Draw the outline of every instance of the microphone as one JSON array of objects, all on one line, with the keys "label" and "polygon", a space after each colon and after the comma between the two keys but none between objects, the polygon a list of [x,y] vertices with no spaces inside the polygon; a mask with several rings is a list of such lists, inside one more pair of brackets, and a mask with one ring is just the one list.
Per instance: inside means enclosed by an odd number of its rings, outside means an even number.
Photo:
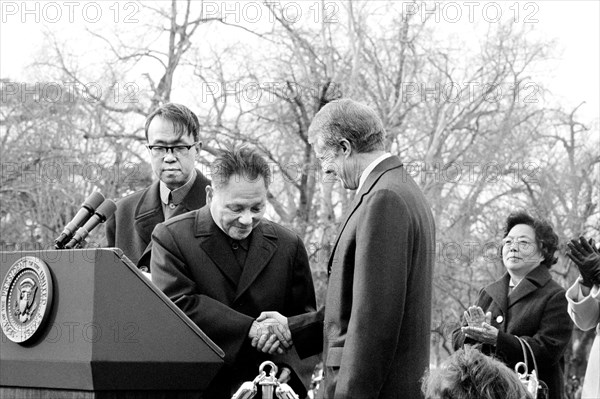
[{"label": "microphone", "polygon": [[110,200],[105,200],[98,208],[92,217],[81,227],[76,231],[72,238],[64,247],[66,249],[72,249],[79,245],[89,234],[90,232],[100,224],[104,222],[116,211],[117,207],[114,201]]},{"label": "microphone", "polygon": [[94,192],[85,200],[80,209],[72,220],[67,225],[59,236],[55,241],[55,249],[62,249],[64,245],[79,227],[89,219],[94,213],[97,207],[102,204],[105,199],[103,195],[99,192]]}]

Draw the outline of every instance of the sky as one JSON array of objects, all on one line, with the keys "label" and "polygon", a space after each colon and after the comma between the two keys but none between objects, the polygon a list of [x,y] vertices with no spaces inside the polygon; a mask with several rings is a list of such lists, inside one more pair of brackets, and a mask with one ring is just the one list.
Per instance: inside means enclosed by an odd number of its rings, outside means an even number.
[{"label": "sky", "polygon": [[[600,1],[595,0],[581,1],[550,0],[540,1],[509,1],[492,2],[462,1],[449,1],[440,3],[440,12],[431,18],[437,18],[441,31],[456,32],[465,38],[476,37],[486,25],[493,23],[497,18],[512,19],[515,23],[529,25],[533,31],[528,34],[556,40],[556,49],[550,59],[530,78],[535,82],[539,81],[552,92],[552,100],[567,108],[572,108],[585,101],[580,110],[582,116],[589,120],[600,119]],[[0,0],[0,78],[8,78],[14,81],[35,80],[36,76],[28,66],[35,61],[42,61],[43,45],[47,30],[69,39],[70,44],[84,61],[87,57],[94,57],[97,52],[86,43],[81,32],[92,23],[109,27],[116,23],[121,25],[135,21],[141,6],[141,2],[108,0],[92,1],[10,1]],[[255,6],[260,6],[261,1],[248,0],[244,2],[204,0],[210,10],[236,9],[247,16],[251,16]],[[415,12],[421,18],[433,7],[432,2],[415,2],[397,2],[408,12]],[[304,13],[314,12],[313,6],[316,0],[301,0],[291,3],[300,4]],[[333,11],[342,4],[338,1],[326,1],[327,9]],[[467,41],[467,45],[476,46],[476,41]]]}]

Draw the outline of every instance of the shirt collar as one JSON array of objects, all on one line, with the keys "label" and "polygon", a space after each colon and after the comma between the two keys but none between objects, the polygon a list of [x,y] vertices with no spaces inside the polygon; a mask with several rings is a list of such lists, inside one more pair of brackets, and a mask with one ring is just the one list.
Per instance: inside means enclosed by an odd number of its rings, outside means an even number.
[{"label": "shirt collar", "polygon": [[359,181],[359,185],[357,189],[357,193],[359,191],[369,175],[375,168],[376,166],[386,159],[392,156],[391,155],[390,153],[385,153],[370,163],[365,169],[362,173],[360,178]]},{"label": "shirt collar", "polygon": [[197,174],[195,169],[193,169],[189,179],[184,185],[176,189],[171,191],[166,185],[163,181],[160,181],[160,197],[162,203],[168,205],[169,203],[169,194],[171,194],[172,201],[174,205],[179,205],[187,195],[191,189],[194,183]]},{"label": "shirt collar", "polygon": [[226,236],[230,239],[230,243],[233,245],[235,243],[239,244],[245,251],[248,251],[250,243],[250,239],[252,235],[251,233],[250,235],[242,240],[235,240],[228,236]]},{"label": "shirt collar", "polygon": [[250,242],[256,227],[252,229],[250,235],[242,240],[236,240],[230,237],[215,221],[213,217],[211,212],[211,218],[213,226],[213,231],[219,231],[225,239],[228,241],[231,247],[235,242],[242,247],[245,251],[249,251]]}]

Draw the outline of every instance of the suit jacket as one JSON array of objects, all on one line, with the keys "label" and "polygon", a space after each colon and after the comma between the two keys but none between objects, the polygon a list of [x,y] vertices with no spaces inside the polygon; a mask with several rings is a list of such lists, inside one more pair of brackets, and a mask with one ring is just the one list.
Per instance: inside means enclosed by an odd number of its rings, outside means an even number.
[{"label": "suit jacket", "polygon": [[342,224],[329,261],[330,274],[324,310],[289,319],[294,343],[301,356],[312,353],[323,332],[323,352],[325,375],[320,394],[325,398],[421,398],[419,381],[429,364],[432,271],[434,262],[435,230],[433,217],[428,203],[414,180],[408,175],[397,156],[386,159],[373,170],[356,196],[350,211]]},{"label": "suit jacket", "polygon": [[[567,311],[567,302],[564,289],[553,280],[548,269],[544,266],[539,266],[533,270],[508,294],[510,277],[507,273],[500,279],[484,288],[481,292],[476,304],[486,312],[492,312],[492,325],[499,330],[496,346],[482,345],[482,352],[496,356],[513,370],[516,363],[524,361],[523,352],[517,336],[526,340],[532,348],[539,368],[538,377],[548,385],[551,399],[562,399],[564,394],[564,360],[563,356],[571,337],[573,324]],[[465,343],[473,344],[477,342],[466,338],[458,328],[453,335],[453,342],[456,350]],[[529,355],[528,363],[533,369],[533,360]]]},{"label": "suit jacket", "polygon": [[242,382],[251,381],[257,376],[260,363],[267,359],[286,362],[289,358],[271,357],[258,352],[251,346],[247,336],[253,321],[264,311],[273,310],[288,316],[314,311],[316,305],[314,288],[306,250],[300,238],[294,233],[272,222],[263,219],[252,231],[245,265],[242,270],[237,262],[228,238],[213,221],[209,207],[205,206],[201,209],[173,218],[157,226],[152,236],[153,242],[151,261],[152,281],[180,308],[218,345],[224,350],[226,364],[205,394],[208,398],[229,398]]},{"label": "suit jacket", "polygon": [[[106,227],[107,247],[119,247],[131,261],[141,267],[149,267],[150,246],[151,242],[151,234],[155,226],[165,221],[160,196],[159,181],[155,181],[151,186],[118,200],[116,213],[106,221]],[[198,209],[206,204],[206,194],[205,187],[211,183],[197,170],[196,180],[187,195],[174,211],[174,216]],[[143,255],[143,261],[139,262]]]}]

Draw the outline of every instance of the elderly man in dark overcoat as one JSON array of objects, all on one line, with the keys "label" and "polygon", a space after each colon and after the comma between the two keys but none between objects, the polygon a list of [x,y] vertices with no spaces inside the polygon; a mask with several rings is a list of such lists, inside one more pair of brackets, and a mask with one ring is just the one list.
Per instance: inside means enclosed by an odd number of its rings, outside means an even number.
[{"label": "elderly man in dark overcoat", "polygon": [[[401,161],[384,150],[385,131],[381,120],[371,108],[348,99],[329,102],[318,113],[310,125],[309,139],[326,176],[337,176],[346,189],[358,191],[340,227],[329,262],[329,276],[325,307],[317,312],[285,319],[274,312],[264,313],[259,320],[277,320],[290,328],[293,343],[301,356],[313,353],[322,341],[324,373],[320,396],[327,399],[366,398],[391,399],[421,397],[420,380],[429,365],[432,276],[434,260],[435,230],[432,212],[421,190],[406,171]],[[257,347],[264,349],[273,340],[258,340]]]},{"label": "elderly man in dark overcoat", "polygon": [[267,205],[267,192],[271,176],[269,165],[259,154],[248,148],[223,151],[213,163],[211,170],[212,186],[207,187],[207,206],[169,220],[157,226],[152,236],[151,276],[153,282],[195,323],[225,352],[225,365],[211,384],[204,396],[211,399],[230,398],[243,382],[253,380],[259,373],[259,365],[267,359],[284,366],[291,374],[290,386],[304,399],[306,392],[294,371],[300,360],[293,352],[278,355],[259,352],[251,346],[251,340],[261,333],[255,320],[263,310],[275,309],[288,317],[316,310],[316,305],[314,288],[306,250],[300,237],[290,230],[263,218]]}]

